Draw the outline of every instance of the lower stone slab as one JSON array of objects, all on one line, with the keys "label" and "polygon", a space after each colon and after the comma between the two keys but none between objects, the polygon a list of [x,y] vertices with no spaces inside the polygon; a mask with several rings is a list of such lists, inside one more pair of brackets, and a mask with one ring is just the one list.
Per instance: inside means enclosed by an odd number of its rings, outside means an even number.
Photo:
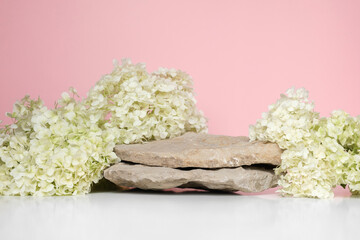
[{"label": "lower stone slab", "polygon": [[192,188],[216,190],[231,191],[256,192],[260,192],[273,187],[277,186],[277,178],[272,169],[261,167],[239,167],[235,168],[209,169],[176,169],[165,167],[161,167],[147,166],[139,164],[132,164],[121,162],[105,170],[104,174],[105,178],[119,186],[126,187],[134,187],[146,190],[159,190],[179,187],[180,188]]}]

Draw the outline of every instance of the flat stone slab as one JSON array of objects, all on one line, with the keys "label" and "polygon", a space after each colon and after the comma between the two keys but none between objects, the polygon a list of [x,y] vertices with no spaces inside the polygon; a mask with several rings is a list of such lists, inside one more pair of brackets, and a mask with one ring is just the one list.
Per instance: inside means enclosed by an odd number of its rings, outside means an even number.
[{"label": "flat stone slab", "polygon": [[213,168],[236,167],[255,164],[263,164],[280,165],[281,161],[281,155],[282,151],[276,143],[267,143],[259,141],[249,142],[248,137],[241,136],[237,137],[230,136],[214,135],[202,133],[194,133],[190,132],[181,136],[170,139],[156,141],[139,144],[117,145],[114,150],[119,158],[126,161],[151,166],[161,166],[173,168],[185,168],[189,167],[200,168]]},{"label": "flat stone slab", "polygon": [[273,170],[260,167],[245,167],[214,169],[194,169],[188,170],[163,167],[146,166],[139,164],[131,164],[120,162],[105,170],[104,174],[105,178],[119,186],[124,187],[134,187],[146,190],[160,190],[178,187],[183,188],[194,188],[231,191],[256,192],[260,192],[272,187],[276,187],[277,179]]}]

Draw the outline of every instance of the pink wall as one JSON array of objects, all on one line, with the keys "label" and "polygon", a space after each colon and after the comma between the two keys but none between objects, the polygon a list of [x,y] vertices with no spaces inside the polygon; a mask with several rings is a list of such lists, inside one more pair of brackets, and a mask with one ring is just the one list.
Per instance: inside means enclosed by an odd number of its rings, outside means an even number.
[{"label": "pink wall", "polygon": [[12,104],[26,94],[30,94],[34,97],[41,96],[50,106],[70,86],[74,86],[83,97],[87,91],[101,76],[112,70],[112,59],[128,57],[135,62],[147,62],[149,70],[153,71],[159,66],[180,68],[193,76],[199,106],[209,118],[210,132],[215,134],[244,135],[248,134],[248,125],[254,122],[281,93],[291,86],[306,87],[317,104],[317,108],[324,116],[334,109],[343,109],[354,115],[360,115],[360,1],[299,1],[281,0],[215,1],[90,1],[0,0],[0,118],[4,120],[3,113],[12,109]]}]

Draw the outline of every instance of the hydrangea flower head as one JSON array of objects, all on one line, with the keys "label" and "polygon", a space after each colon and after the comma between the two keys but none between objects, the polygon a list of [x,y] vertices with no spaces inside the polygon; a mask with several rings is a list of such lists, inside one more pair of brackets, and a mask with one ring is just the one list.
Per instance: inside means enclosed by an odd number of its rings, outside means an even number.
[{"label": "hydrangea flower head", "polygon": [[308,100],[308,91],[303,88],[298,89],[292,88],[286,91],[286,95],[282,94],[280,99],[276,103],[269,106],[269,111],[263,114],[262,118],[257,121],[255,125],[251,125],[249,131],[249,137],[252,141],[256,139],[266,141],[275,142],[279,144],[280,148],[285,149],[295,146],[307,139],[310,135],[310,129],[312,125],[318,121],[319,116],[318,112],[314,112],[314,104]]},{"label": "hydrangea flower head", "polygon": [[157,71],[153,73],[148,73],[144,64],[132,64],[130,60],[124,59],[120,66],[115,60],[113,72],[106,75],[91,89],[85,102],[92,109],[97,112],[101,112],[104,117],[109,116],[111,126],[120,129],[120,136],[117,140],[118,143],[133,143],[151,140],[163,139],[178,136],[188,131],[201,132],[207,132],[207,122],[202,112],[197,110],[192,85],[192,80],[189,75],[179,70],[161,68]]},{"label": "hydrangea flower head", "polygon": [[56,109],[48,109],[40,99],[32,100],[27,96],[14,105],[14,112],[7,114],[13,118],[15,123],[2,129],[2,134],[0,148],[0,195],[63,195],[80,194],[89,192],[92,183],[100,179],[104,168],[117,161],[117,156],[113,153],[114,139],[118,137],[119,130],[103,124],[100,120],[92,121],[99,114],[88,109],[82,103],[77,101],[67,93],[63,93]]}]

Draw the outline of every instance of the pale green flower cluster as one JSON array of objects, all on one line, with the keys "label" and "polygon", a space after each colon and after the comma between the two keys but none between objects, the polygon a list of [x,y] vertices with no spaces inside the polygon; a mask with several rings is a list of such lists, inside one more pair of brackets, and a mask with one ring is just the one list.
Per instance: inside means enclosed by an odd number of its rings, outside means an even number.
[{"label": "pale green flower cluster", "polygon": [[258,120],[256,124],[250,127],[249,131],[251,140],[259,140],[277,142],[284,151],[281,157],[282,161],[281,165],[276,170],[276,174],[280,175],[279,185],[283,188],[279,189],[283,194],[298,197],[307,197],[326,198],[334,196],[332,190],[336,185],[349,185],[350,190],[354,193],[360,192],[360,157],[359,153],[360,141],[360,118],[355,118],[342,111],[334,111],[329,118],[319,118],[319,114],[313,111],[314,105],[308,99],[308,92],[304,89],[300,89],[296,90],[293,88],[287,91],[287,95],[281,95],[281,99],[269,107],[269,112],[263,114],[263,118]]},{"label": "pale green flower cluster", "polygon": [[161,68],[157,71],[153,73],[148,73],[144,64],[132,64],[130,60],[125,59],[120,66],[115,60],[113,73],[105,75],[89,92],[86,102],[94,111],[101,112],[110,119],[111,126],[120,129],[120,136],[117,142],[125,144],[144,141],[161,139],[178,136],[188,131],[201,132],[207,132],[207,122],[203,115],[203,113],[197,110],[192,85],[192,80],[189,75],[179,70]]},{"label": "pale green flower cluster", "polygon": [[103,169],[111,164],[116,162],[117,158],[113,151],[115,144],[114,140],[118,137],[119,133],[118,129],[112,128],[100,118],[99,114],[90,110],[83,104],[77,101],[67,93],[63,93],[56,109],[47,109],[41,100],[32,100],[27,96],[15,104],[13,112],[8,115],[14,119],[15,123],[2,129],[0,152],[0,195],[64,195],[88,193],[92,182],[96,182],[101,178]]},{"label": "pale green flower cluster", "polygon": [[40,98],[34,101],[27,96],[14,104],[13,112],[7,114],[15,122],[0,129],[0,195],[36,195],[40,196],[85,194],[89,192],[92,184],[98,182],[102,177],[103,170],[111,164],[119,160],[114,153],[113,149],[116,143],[132,143],[146,140],[164,138],[176,136],[188,131],[207,131],[206,121],[201,112],[197,111],[191,87],[191,80],[189,76],[181,71],[161,69],[157,72],[152,74],[146,73],[144,64],[133,65],[129,60],[125,60],[122,66],[116,65],[112,73],[103,77],[89,93],[87,98],[81,101],[75,101],[76,91],[71,88],[69,93],[64,92],[54,109],[47,109]]},{"label": "pale green flower cluster", "polygon": [[257,121],[255,125],[251,125],[249,131],[249,138],[253,140],[258,139],[277,143],[283,149],[287,149],[291,147],[294,147],[303,142],[311,136],[310,129],[313,124],[317,122],[319,118],[319,114],[314,111],[314,104],[308,100],[308,93],[304,88],[298,89],[290,88],[292,89],[287,90],[286,95],[282,94],[280,99],[276,103],[269,106],[269,111],[262,114],[262,118]]}]

